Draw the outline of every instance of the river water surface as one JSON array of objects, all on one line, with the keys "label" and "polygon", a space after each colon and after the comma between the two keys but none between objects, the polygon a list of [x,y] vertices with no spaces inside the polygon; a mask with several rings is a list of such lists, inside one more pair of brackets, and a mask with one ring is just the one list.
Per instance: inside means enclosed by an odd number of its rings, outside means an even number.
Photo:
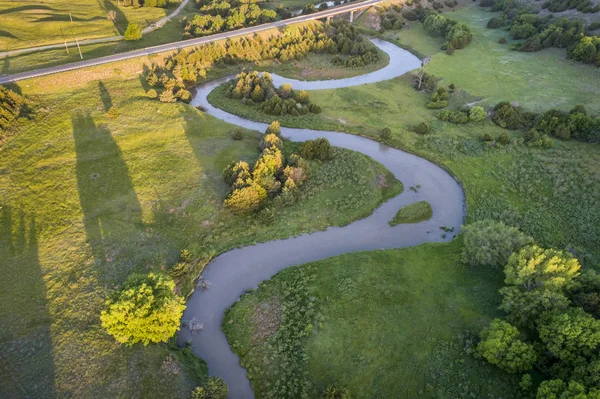
[{"label": "river water surface", "polygon": [[[179,344],[191,340],[193,352],[207,362],[210,375],[221,377],[228,385],[231,398],[253,399],[254,395],[244,368],[240,367],[239,358],[232,351],[221,328],[224,311],[237,301],[244,291],[257,287],[259,283],[270,278],[279,271],[288,267],[356,251],[398,248],[418,245],[427,242],[448,242],[459,230],[465,215],[464,196],[461,188],[454,178],[441,168],[427,160],[366,138],[345,133],[281,127],[281,134],[292,142],[325,137],[335,146],[360,152],[383,164],[404,186],[404,192],[384,203],[369,216],[343,227],[331,227],[323,231],[231,250],[216,257],[206,266],[202,276],[212,284],[208,290],[197,290],[189,297],[183,320],[197,319],[203,323],[203,331],[194,335],[185,327],[178,335]],[[390,56],[389,64],[380,70],[357,77],[345,79],[308,82],[285,78],[272,74],[274,84],[291,83],[296,90],[310,90],[348,87],[391,79],[421,66],[420,60],[410,53],[388,42],[373,38],[373,43]],[[216,108],[208,103],[207,96],[215,87],[232,78],[228,77],[204,84],[195,92],[192,105],[202,106],[207,113],[232,124],[264,132],[268,124],[247,120]],[[433,215],[430,220],[416,224],[406,224],[390,227],[388,223],[402,206],[424,200],[432,206]],[[454,227],[454,232],[444,237],[440,226]],[[417,192],[407,189],[421,185]]]}]

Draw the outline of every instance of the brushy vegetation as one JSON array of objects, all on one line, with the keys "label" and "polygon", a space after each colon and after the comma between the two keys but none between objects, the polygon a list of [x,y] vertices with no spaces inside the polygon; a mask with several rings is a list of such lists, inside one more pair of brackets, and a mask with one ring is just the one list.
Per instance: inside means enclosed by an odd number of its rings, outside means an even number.
[{"label": "brushy vegetation", "polygon": [[[0,350],[3,355],[0,374],[8,376],[1,385],[2,397],[19,397],[24,389],[28,397],[76,396],[81,397],[188,397],[195,387],[207,384],[206,366],[188,350],[179,350],[168,344],[120,346],[101,327],[100,316],[108,291],[121,285],[131,273],[165,272],[175,280],[178,295],[187,295],[194,287],[193,280],[212,256],[235,247],[349,223],[367,215],[383,201],[400,192],[401,186],[386,169],[363,155],[335,148],[329,162],[310,161],[311,179],[304,186],[299,199],[291,205],[270,207],[273,217],[233,214],[222,206],[229,188],[222,180],[221,171],[231,161],[241,159],[252,163],[259,157],[262,134],[244,130],[242,140],[231,140],[231,127],[187,105],[162,103],[146,98],[147,85],[137,77],[138,59],[131,69],[123,68],[116,78],[82,82],[80,72],[29,81],[23,96],[32,99],[36,120],[24,119],[8,129],[0,160],[0,266],[3,273],[0,282]],[[299,152],[300,144],[284,143],[291,153]],[[107,112],[113,107],[119,111],[114,119]],[[388,187],[378,186],[383,175]],[[97,69],[106,77],[106,67]]]},{"label": "brushy vegetation", "polygon": [[437,36],[442,36],[446,40],[443,47],[447,54],[452,54],[457,49],[462,49],[470,43],[472,39],[472,34],[469,26],[463,23],[459,23],[440,14],[430,13],[423,19],[423,26],[426,31],[432,35]]},{"label": "brushy vegetation", "polygon": [[[479,334],[481,340],[477,346],[477,354],[508,373],[521,375],[521,388],[529,392],[533,387],[531,375],[522,373],[534,370],[543,377],[537,389],[536,398],[577,397],[585,399],[598,397],[600,387],[596,378],[597,352],[600,347],[600,321],[584,309],[596,307],[600,275],[593,270],[585,270],[585,277],[581,277],[581,264],[571,253],[552,249],[543,249],[533,244],[511,254],[504,268],[506,286],[499,290],[503,298],[500,308],[506,312],[508,321],[496,319]],[[465,242],[465,251],[475,251],[480,242]]]},{"label": "brushy vegetation", "polygon": [[[285,62],[295,58],[301,58],[312,52],[335,54],[339,52],[343,53],[350,44],[358,49],[356,54],[352,54],[352,49],[348,57],[365,57],[367,50],[360,36],[346,39],[346,32],[355,32],[345,28],[345,22],[328,24],[313,24],[300,27],[292,26],[284,28],[283,33],[278,35],[272,35],[265,39],[261,35],[256,35],[251,38],[245,37],[229,40],[224,43],[212,43],[200,46],[192,50],[182,50],[173,56],[168,58],[165,64],[165,69],[154,64],[146,75],[146,80],[150,86],[164,89],[158,98],[164,102],[172,102],[178,100],[189,101],[190,95],[187,89],[205,81],[207,72],[215,65],[219,66],[253,62],[274,59]],[[377,52],[369,42],[369,52],[373,61],[377,61]]]},{"label": "brushy vegetation", "polygon": [[0,139],[3,139],[4,133],[15,119],[25,115],[28,109],[28,103],[23,96],[3,86],[0,86]]},{"label": "brushy vegetation", "polygon": [[[513,45],[513,49],[526,52],[539,51],[546,48],[552,47],[567,48],[569,57],[584,63],[600,66],[600,37],[585,34],[585,25],[584,20],[563,18],[555,18],[551,15],[547,17],[541,18],[533,13],[529,8],[511,0],[496,0],[492,5],[492,10],[502,10],[502,16],[489,19],[488,28],[497,28],[507,26],[513,39],[524,40]],[[543,5],[559,10],[563,8],[559,1],[548,2]],[[591,9],[591,2],[588,0],[589,4],[581,5],[582,9]],[[600,5],[596,5],[595,11],[600,11]],[[568,8],[580,8],[578,6]]]},{"label": "brushy vegetation", "polygon": [[[430,398],[483,397],[519,397],[518,379],[508,376],[470,355],[475,349],[475,337],[466,331],[478,331],[495,316],[498,297],[494,291],[501,283],[498,274],[490,269],[458,267],[462,245],[459,240],[448,244],[427,244],[414,248],[349,254],[284,270],[252,292],[245,295],[227,312],[223,327],[233,348],[248,371],[257,398],[269,398],[275,380],[294,365],[292,381],[307,378],[288,388],[305,387],[309,397],[324,397],[329,387],[344,387],[354,399],[377,397],[417,397]],[[278,316],[298,321],[293,332],[288,331],[289,324],[270,323],[268,329],[259,321],[276,320]],[[280,342],[283,335],[287,337],[289,357],[281,357]],[[285,306],[281,299],[291,297],[295,300]]]},{"label": "brushy vegetation", "polygon": [[184,39],[195,37],[200,37],[218,33],[242,28],[275,21],[277,15],[275,11],[266,9],[261,9],[258,4],[260,2],[247,2],[236,0],[195,0],[198,7],[198,14],[188,20],[186,16],[181,21],[184,26]]},{"label": "brushy vegetation", "polygon": [[417,223],[431,219],[432,213],[432,209],[430,205],[425,201],[420,201],[415,203],[408,205],[400,209],[389,223],[392,226],[400,224]]},{"label": "brushy vegetation", "polygon": [[227,91],[227,97],[235,99],[241,99],[242,104],[250,106],[257,104],[260,110],[269,115],[289,115],[294,116],[305,115],[309,113],[321,113],[321,107],[316,104],[311,103],[307,92],[303,90],[298,91],[294,91],[292,85],[288,84],[282,84],[279,88],[275,88],[271,76],[266,72],[260,74],[256,71],[248,72],[243,70],[235,79],[230,82]]}]

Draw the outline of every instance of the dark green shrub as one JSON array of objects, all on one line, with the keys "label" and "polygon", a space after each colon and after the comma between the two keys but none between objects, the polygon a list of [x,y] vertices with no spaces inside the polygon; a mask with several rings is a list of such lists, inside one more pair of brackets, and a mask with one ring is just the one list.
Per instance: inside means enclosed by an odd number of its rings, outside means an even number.
[{"label": "dark green shrub", "polygon": [[387,127],[381,130],[383,131],[380,132],[380,136],[382,140],[389,140],[391,137],[391,129]]},{"label": "dark green shrub", "polygon": [[403,18],[404,18],[409,21],[415,21],[418,19],[418,15],[412,10],[407,10],[402,13]]},{"label": "dark green shrub", "polygon": [[507,145],[511,144],[512,140],[510,135],[508,133],[504,132],[505,133],[501,133],[496,140],[499,143],[503,145]]},{"label": "dark green shrub", "polygon": [[197,387],[192,393],[192,399],[227,399],[228,395],[228,388],[224,381],[217,377],[210,377],[205,385]]},{"label": "dark green shrub", "polygon": [[243,138],[243,132],[241,128],[237,128],[237,127],[233,129],[232,130],[230,134],[232,139],[235,140],[242,140]]},{"label": "dark green shrub", "polygon": [[502,36],[499,40],[499,44],[506,44],[508,42],[506,38],[507,37]]},{"label": "dark green shrub", "polygon": [[465,263],[472,266],[480,266],[503,267],[508,261],[509,256],[514,252],[519,250],[525,246],[533,243],[533,239],[520,231],[516,228],[507,226],[501,221],[483,220],[475,222],[463,227],[463,240],[464,244],[463,249],[462,258]]},{"label": "dark green shrub", "polygon": [[429,125],[425,122],[422,122],[415,128],[415,132],[418,134],[423,135],[429,134],[431,131],[431,129]]}]

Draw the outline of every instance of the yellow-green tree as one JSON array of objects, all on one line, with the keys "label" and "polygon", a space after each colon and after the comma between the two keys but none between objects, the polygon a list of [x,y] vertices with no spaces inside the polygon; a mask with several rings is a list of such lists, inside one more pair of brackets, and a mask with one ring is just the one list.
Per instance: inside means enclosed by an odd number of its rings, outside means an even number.
[{"label": "yellow-green tree", "polygon": [[175,284],[170,278],[161,274],[150,273],[146,275],[140,274],[133,274],[126,281],[121,289],[112,293],[106,301],[106,307],[101,314],[102,327],[120,343],[130,345],[140,342],[144,344],[163,342],[172,337],[179,329],[181,317],[185,308],[184,299],[174,293]]}]

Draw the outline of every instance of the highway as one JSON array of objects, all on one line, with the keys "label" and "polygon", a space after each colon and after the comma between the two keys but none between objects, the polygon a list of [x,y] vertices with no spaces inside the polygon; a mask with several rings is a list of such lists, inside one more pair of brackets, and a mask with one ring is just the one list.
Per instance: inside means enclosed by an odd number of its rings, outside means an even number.
[{"label": "highway", "polygon": [[229,38],[243,36],[275,28],[278,28],[297,23],[305,22],[313,20],[325,18],[373,6],[382,2],[384,0],[367,0],[365,1],[346,4],[315,13],[296,17],[270,23],[212,35],[204,37],[169,43],[165,44],[98,58],[24,72],[8,75],[0,76],[0,84],[10,83],[22,80],[104,64],[139,57],[155,54],[208,43]]}]

